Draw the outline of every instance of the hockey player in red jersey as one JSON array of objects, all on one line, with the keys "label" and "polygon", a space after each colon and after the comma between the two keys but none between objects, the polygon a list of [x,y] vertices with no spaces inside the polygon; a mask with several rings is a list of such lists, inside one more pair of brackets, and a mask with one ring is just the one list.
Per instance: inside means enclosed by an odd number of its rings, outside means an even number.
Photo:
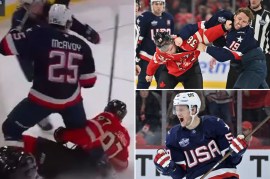
[{"label": "hockey player in red jersey", "polygon": [[207,177],[210,179],[235,179],[239,178],[235,167],[241,162],[242,156],[246,150],[247,144],[242,135],[240,135],[236,138],[234,138],[228,125],[220,118],[213,116],[198,116],[199,110],[201,105],[201,101],[198,95],[194,92],[182,92],[175,96],[173,103],[173,112],[178,118],[180,124],[172,128],[168,133],[166,139],[166,149],[159,149],[154,159],[154,162],[158,171],[163,175],[171,176],[174,179],[180,179],[186,177],[186,179],[199,179],[221,160],[224,155],[231,150],[233,151],[231,155],[217,166]]},{"label": "hockey player in red jersey", "polygon": [[[92,162],[92,167],[96,167],[93,163],[100,163],[101,159],[109,164],[117,171],[124,171],[128,166],[128,160],[129,154],[128,149],[130,142],[130,137],[126,128],[121,125],[121,123],[127,112],[126,105],[124,102],[117,100],[113,100],[108,103],[103,112],[92,119],[88,120],[85,128],[77,129],[67,129],[62,127],[57,129],[54,135],[57,143],[40,138],[35,138],[31,136],[24,136],[25,151],[29,153],[33,153],[37,159],[37,163],[40,164],[39,173],[44,176],[53,176],[58,175],[68,169],[73,171],[76,170],[80,173],[85,172],[89,172],[87,167],[92,168],[87,165],[82,164]],[[62,144],[67,142],[71,142],[77,145],[77,149],[73,150],[66,148]],[[42,157],[44,154],[46,158]]]},{"label": "hockey player in red jersey", "polygon": [[128,166],[128,147],[130,142],[130,138],[126,128],[121,125],[122,120],[125,116],[127,112],[126,108],[126,104],[121,101],[117,100],[111,100],[105,108],[103,113],[101,113],[92,119],[87,121],[87,126],[82,129],[60,129],[56,131],[55,136],[57,141],[71,142],[78,145],[86,150],[90,150],[94,148],[102,146],[102,147],[110,162],[115,169],[119,171],[126,169]]},{"label": "hockey player in red jersey", "polygon": [[171,89],[175,87],[179,82],[182,82],[185,89],[203,89],[203,84],[202,75],[197,58],[198,59],[200,52],[196,50],[199,43],[209,43],[224,35],[231,27],[231,21],[227,21],[226,24],[213,27],[206,30],[200,29],[192,36],[187,40],[183,40],[179,37],[171,37],[168,33],[164,32],[157,33],[155,37],[155,43],[157,47],[154,55],[147,68],[147,72],[146,81],[151,82],[154,75],[158,66],[162,64],[166,64],[167,69],[165,67],[160,75],[158,83],[157,88],[162,89]]}]

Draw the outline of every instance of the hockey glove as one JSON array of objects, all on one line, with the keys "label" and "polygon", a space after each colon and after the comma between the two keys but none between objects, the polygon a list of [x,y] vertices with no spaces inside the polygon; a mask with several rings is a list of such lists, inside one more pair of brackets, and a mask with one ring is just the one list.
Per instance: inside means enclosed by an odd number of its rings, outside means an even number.
[{"label": "hockey glove", "polygon": [[239,157],[243,155],[246,150],[248,146],[246,140],[244,139],[244,135],[238,135],[236,139],[235,137],[231,142],[230,147],[231,150],[233,150],[232,156],[239,156]]},{"label": "hockey glove", "polygon": [[154,162],[156,166],[156,169],[163,175],[170,175],[176,170],[176,166],[174,162],[172,161],[170,156],[166,151],[165,149],[158,149],[157,153],[154,159]]},{"label": "hockey glove", "polygon": [[54,135],[54,137],[57,143],[63,144],[67,143],[66,142],[62,140],[62,136],[65,129],[64,127],[59,127],[59,128],[55,130]]},{"label": "hockey glove", "polygon": [[85,28],[85,32],[84,37],[89,41],[94,44],[98,44],[100,41],[100,37],[98,33],[99,32],[97,32],[92,28],[88,25],[86,23]]}]

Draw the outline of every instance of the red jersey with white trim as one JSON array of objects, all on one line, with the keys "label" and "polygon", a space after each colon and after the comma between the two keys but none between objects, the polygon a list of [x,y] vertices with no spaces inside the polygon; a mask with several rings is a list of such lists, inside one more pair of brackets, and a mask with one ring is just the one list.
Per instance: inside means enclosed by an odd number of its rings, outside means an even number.
[{"label": "red jersey with white trim", "polygon": [[64,108],[75,104],[82,100],[81,93],[81,87],[91,87],[95,84],[96,78],[94,61],[91,50],[87,43],[75,36],[63,32],[55,28],[49,26],[47,27],[40,27],[30,28],[22,32],[11,32],[2,39],[0,46],[0,52],[4,55],[21,55],[29,57],[30,59],[34,61],[34,70],[33,85],[30,91],[29,96],[30,100],[47,107],[55,109],[64,109]]},{"label": "red jersey with white trim", "polygon": [[160,64],[166,64],[167,70],[168,68],[168,73],[175,76],[179,76],[183,74],[190,69],[197,60],[199,55],[200,55],[200,52],[196,50],[197,47],[199,43],[203,43],[207,44],[210,42],[212,42],[218,38],[224,35],[224,31],[221,24],[213,27],[206,30],[204,29],[200,29],[192,36],[187,40],[184,40],[181,46],[177,48],[177,52],[174,54],[168,54],[165,52],[160,51],[157,47],[154,56],[148,65],[147,70],[147,75],[152,76],[154,75],[157,69]]},{"label": "red jersey with white trim", "polygon": [[87,121],[87,126],[82,129],[75,129],[65,130],[61,136],[62,141],[69,141],[80,146],[86,150],[90,150],[97,147],[102,147],[113,166],[116,170],[122,170],[128,168],[128,158],[129,154],[128,149],[130,142],[130,137],[126,128],[122,126],[119,120],[116,116],[111,113],[103,112],[98,115],[92,119]]}]

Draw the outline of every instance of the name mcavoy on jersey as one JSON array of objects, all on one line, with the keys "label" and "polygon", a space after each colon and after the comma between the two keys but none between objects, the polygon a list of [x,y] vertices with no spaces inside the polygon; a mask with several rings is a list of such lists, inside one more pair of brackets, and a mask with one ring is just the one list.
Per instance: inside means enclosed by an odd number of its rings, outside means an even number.
[{"label": "name mcavoy on jersey", "polygon": [[52,47],[56,48],[65,49],[77,51],[80,51],[81,47],[81,45],[75,43],[71,43],[67,41],[60,41],[56,39],[52,39]]}]

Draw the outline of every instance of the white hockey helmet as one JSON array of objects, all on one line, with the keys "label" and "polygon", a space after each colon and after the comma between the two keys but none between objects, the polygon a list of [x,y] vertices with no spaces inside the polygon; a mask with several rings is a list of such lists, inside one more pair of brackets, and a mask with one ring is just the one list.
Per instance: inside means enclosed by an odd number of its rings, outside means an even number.
[{"label": "white hockey helmet", "polygon": [[53,4],[50,9],[49,11],[48,18],[48,23],[51,24],[62,26],[66,26],[68,22],[72,22],[72,14],[70,10],[65,6],[67,5],[59,4]]},{"label": "white hockey helmet", "polygon": [[[190,108],[189,109],[191,116],[196,116],[199,112],[201,105],[201,101],[198,95],[196,94],[198,93],[192,92],[182,92],[184,93],[180,93],[175,96],[173,103],[173,114],[177,115],[176,114],[175,106],[180,105],[186,105]],[[193,106],[197,106],[197,109],[196,114],[192,115],[192,108]]]},{"label": "white hockey helmet", "polygon": [[165,10],[166,4],[166,0],[150,0],[150,4],[151,10],[153,13],[152,3],[155,2],[163,2],[164,4],[164,12]]}]

